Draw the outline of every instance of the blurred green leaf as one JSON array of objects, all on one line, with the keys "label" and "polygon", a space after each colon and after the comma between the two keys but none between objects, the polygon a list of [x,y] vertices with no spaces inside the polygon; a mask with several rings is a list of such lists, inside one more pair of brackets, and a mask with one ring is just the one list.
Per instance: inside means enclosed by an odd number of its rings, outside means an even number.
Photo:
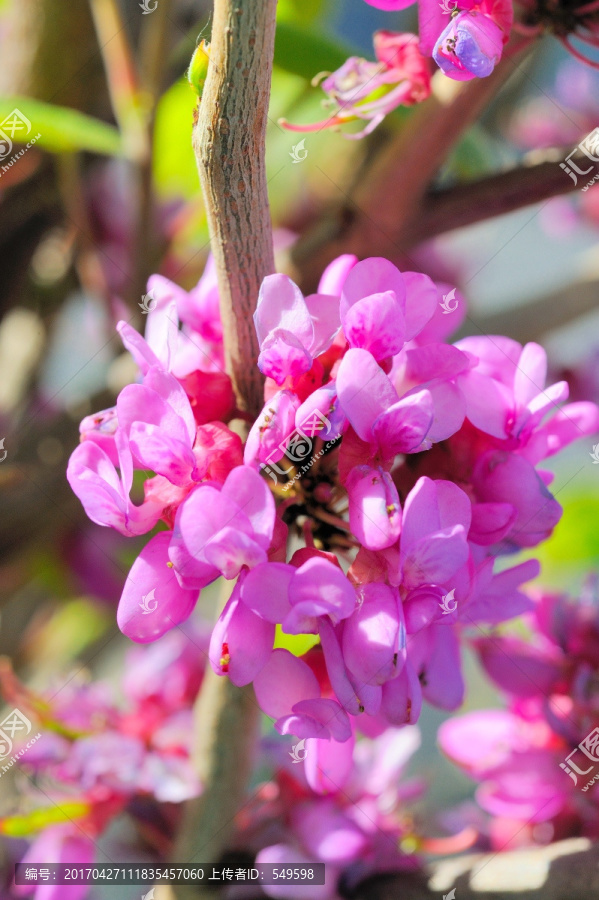
[{"label": "blurred green leaf", "polygon": [[193,108],[198,100],[185,78],[183,78],[166,91],[157,105],[154,133],[153,166],[155,183],[158,190],[162,195],[178,195],[187,198],[199,195],[199,183],[195,158],[191,142]]},{"label": "blurred green leaf", "polygon": [[279,21],[288,20],[296,22],[307,23],[313,22],[322,12],[326,5],[326,0],[279,0],[277,10],[277,18]]},{"label": "blurred green leaf", "polygon": [[60,153],[82,150],[107,155],[123,155],[123,144],[118,130],[113,126],[72,109],[58,106],[23,96],[0,97],[0,121],[4,120],[16,109],[31,122],[31,131],[20,139],[18,131],[12,139],[17,143],[26,143],[40,134],[36,144],[47,151]]},{"label": "blurred green leaf", "polygon": [[599,531],[596,526],[599,516],[599,494],[589,491],[589,493],[558,497],[564,508],[563,516],[550,538],[534,549],[531,555],[539,559],[542,567],[539,582],[556,590],[565,589],[576,591],[590,569],[596,569],[599,564]]},{"label": "blurred green leaf", "polygon": [[324,71],[332,71],[340,67],[350,55],[360,55],[350,47],[331,39],[312,29],[285,20],[278,23],[276,32],[274,58],[275,65],[286,71],[310,80],[318,73]]}]

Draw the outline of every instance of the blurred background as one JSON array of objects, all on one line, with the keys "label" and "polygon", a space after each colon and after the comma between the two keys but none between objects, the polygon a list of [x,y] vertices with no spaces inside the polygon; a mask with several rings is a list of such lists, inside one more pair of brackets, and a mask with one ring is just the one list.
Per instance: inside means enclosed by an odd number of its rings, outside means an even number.
[{"label": "blurred background", "polygon": [[[157,271],[189,290],[199,280],[208,254],[208,233],[190,140],[195,97],[184,74],[199,37],[210,38],[210,2],[205,0],[0,0],[0,127],[14,144],[0,160],[0,654],[8,655],[21,678],[38,687],[83,671],[110,680],[119,692],[122,659],[130,644],[116,629],[115,610],[128,568],[143,544],[91,524],[67,484],[64,471],[83,416],[112,405],[120,388],[135,378],[135,369],[113,328],[121,317],[143,331],[142,303],[148,276]],[[411,248],[410,266],[460,287],[469,305],[460,333],[503,333],[522,342],[538,340],[549,350],[553,379],[568,378],[573,399],[599,399],[599,190],[596,186],[449,232]],[[292,245],[308,239],[367,169],[370,158],[404,126],[412,111],[394,113],[366,140],[356,142],[328,129],[305,136],[306,158],[294,162],[293,149],[301,137],[279,127],[278,118],[304,123],[323,119],[322,93],[309,82],[319,72],[336,68],[352,53],[372,59],[372,32],[378,28],[416,30],[415,7],[398,14],[378,12],[360,0],[279,0],[279,17],[267,149],[267,171],[279,269],[302,275]],[[517,165],[550,148],[572,148],[599,123],[599,78],[547,37],[513,73],[480,120],[468,130],[437,176],[437,187],[453,186]],[[592,465],[591,445],[581,441],[554,462],[554,492],[566,511],[551,540],[540,548],[542,585],[577,592],[587,571],[599,563],[599,467]],[[445,715],[427,707],[421,722],[424,744],[411,765],[414,772],[425,772],[432,786],[425,805],[445,807],[470,796],[473,786],[437,754],[434,733]],[[497,702],[470,659],[467,710]],[[0,780],[0,817],[15,806],[15,783]],[[130,888],[111,888],[111,896],[137,896]]]}]

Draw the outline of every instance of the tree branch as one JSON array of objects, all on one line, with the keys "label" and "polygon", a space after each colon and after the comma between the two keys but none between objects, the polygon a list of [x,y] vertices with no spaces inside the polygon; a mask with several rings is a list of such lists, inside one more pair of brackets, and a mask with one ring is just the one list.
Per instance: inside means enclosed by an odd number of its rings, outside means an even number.
[{"label": "tree branch", "polygon": [[413,243],[412,230],[420,214],[423,200],[436,173],[465,130],[475,121],[514,71],[514,58],[520,58],[522,51],[515,48],[510,57],[504,58],[489,77],[466,82],[452,81],[439,72],[433,79],[433,95],[416,110],[407,124],[375,157],[371,166],[348,191],[347,197],[330,212],[328,216],[298,242],[293,253],[294,262],[305,278],[302,283],[303,290],[313,290],[323,269],[334,258],[342,253],[354,253],[362,258],[369,256],[384,256],[401,263]]},{"label": "tree branch", "polygon": [[550,157],[500,173],[431,193],[425,198],[421,212],[414,224],[411,237],[414,244],[442,233],[514,211],[559,195],[570,193],[577,187],[558,165],[568,153],[567,149],[552,151],[544,156]]},{"label": "tree branch", "polygon": [[[263,382],[257,366],[258,347],[252,317],[262,279],[275,270],[265,168],[265,138],[274,45],[276,0],[215,0],[210,62],[193,139],[217,271],[227,368],[241,409],[257,415],[263,404]],[[239,689],[225,677],[217,677],[209,667],[195,709],[195,762],[203,790],[200,799],[189,804],[177,849],[178,861],[217,862],[230,841],[250,776],[259,712],[251,687]],[[174,892],[178,898],[205,896],[205,889],[180,887]]]},{"label": "tree branch", "polygon": [[217,269],[227,368],[231,376],[240,408],[257,415],[263,404],[263,382],[257,367],[258,347],[252,316],[262,279],[275,270],[264,158],[265,137],[274,45],[276,0],[215,0],[209,68],[193,140]]}]

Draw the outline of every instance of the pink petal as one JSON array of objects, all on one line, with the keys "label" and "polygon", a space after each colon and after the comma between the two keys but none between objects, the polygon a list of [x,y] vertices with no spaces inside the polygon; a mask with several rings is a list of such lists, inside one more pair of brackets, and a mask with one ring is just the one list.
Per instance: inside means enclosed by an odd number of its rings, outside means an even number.
[{"label": "pink petal", "polygon": [[277,329],[283,329],[295,335],[298,340],[307,348],[312,344],[313,336],[313,325],[302,293],[295,283],[286,275],[274,274],[266,277],[263,281],[260,290],[254,320],[259,343],[263,343],[271,332]]},{"label": "pink petal", "polygon": [[351,616],[345,620],[343,630],[343,653],[346,665],[355,678],[366,684],[380,685],[397,675],[405,660],[405,633],[402,612],[398,594],[385,584],[372,583],[363,585],[359,588],[360,604]]},{"label": "pink petal", "polygon": [[341,296],[340,314],[342,321],[352,305],[363,298],[393,290],[399,303],[405,308],[406,289],[403,277],[397,267],[386,259],[373,257],[359,262],[354,266],[348,274],[344,284]]},{"label": "pink petal", "polygon": [[387,456],[393,456],[399,453],[409,453],[418,449],[427,435],[433,420],[433,411],[432,396],[428,390],[423,390],[405,397],[395,403],[377,417],[372,429],[375,436]]},{"label": "pink petal", "polygon": [[338,370],[336,382],[339,401],[342,408],[359,437],[365,441],[372,441],[372,429],[378,416],[398,401],[398,395],[388,378],[368,351],[359,349],[350,349],[345,353]]},{"label": "pink petal", "polygon": [[401,528],[401,508],[396,488],[389,474],[380,468],[377,469],[364,465],[352,469],[345,483],[349,498],[349,519],[352,532],[363,545],[372,550],[379,550],[390,546],[397,541]]},{"label": "pink petal", "polygon": [[437,308],[438,298],[438,290],[433,281],[425,274],[413,272],[404,272],[403,277],[407,292],[405,310],[406,308],[406,331],[405,340],[409,341],[416,337],[423,329],[433,316]]},{"label": "pink petal", "polygon": [[160,532],[147,543],[134,563],[127,577],[117,611],[117,622],[121,631],[135,642],[146,643],[156,640],[169,630],[187,619],[194,608],[198,598],[198,590],[186,590],[180,586],[169,563],[168,550],[172,532]]},{"label": "pink petal", "polygon": [[259,706],[267,715],[277,719],[286,716],[296,704],[303,700],[318,698],[320,694],[318,680],[308,665],[302,660],[284,649],[274,649],[268,661],[254,679],[254,688]]},{"label": "pink petal", "polygon": [[344,333],[351,347],[369,350],[376,360],[382,360],[395,355],[402,349],[405,338],[405,322],[403,305],[397,300],[395,293],[388,291],[384,293],[372,295],[357,301],[348,309],[342,320]]},{"label": "pink petal", "polygon": [[249,610],[240,600],[239,595],[240,587],[238,583],[215,625],[210,642],[209,656],[213,670],[219,675],[228,675],[234,685],[243,686],[253,681],[269,660],[274,642],[275,627]]},{"label": "pink petal", "polygon": [[312,739],[308,739],[305,746],[306,752],[304,767],[307,782],[314,792],[323,795],[336,793],[345,787],[354,769],[353,756],[355,741],[353,734],[350,739],[343,743]]},{"label": "pink petal", "polygon": [[288,598],[289,584],[296,571],[293,566],[276,562],[265,562],[248,573],[243,583],[241,591],[241,598],[248,607],[267,621],[275,624],[283,622],[290,610],[290,606]]}]

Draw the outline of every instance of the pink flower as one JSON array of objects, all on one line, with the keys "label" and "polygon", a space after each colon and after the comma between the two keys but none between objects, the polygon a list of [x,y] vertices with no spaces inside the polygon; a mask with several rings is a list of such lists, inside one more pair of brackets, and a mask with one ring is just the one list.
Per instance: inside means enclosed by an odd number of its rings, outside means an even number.
[{"label": "pink flower", "polygon": [[67,469],[67,478],[72,489],[83,505],[89,518],[98,525],[109,526],[127,536],[144,534],[151,530],[161,517],[162,505],[154,499],[146,499],[139,507],[134,505],[129,496],[133,480],[133,466],[131,452],[126,436],[119,429],[114,437],[120,470],[120,476],[107,453],[93,441],[85,441],[73,451]]},{"label": "pink flower", "polygon": [[314,77],[313,84],[317,84],[322,80],[322,87],[333,110],[329,118],[324,121],[310,125],[293,125],[281,119],[280,124],[293,131],[309,132],[360,120],[366,121],[367,125],[359,132],[344,135],[350,138],[360,138],[372,132],[389,113],[400,105],[409,106],[424,100],[430,95],[430,76],[426,60],[420,52],[416,34],[379,31],[372,36],[377,63],[356,57],[349,58],[336,72]]},{"label": "pink flower", "polygon": [[273,497],[264,479],[247,466],[238,466],[228,475],[222,487],[210,484],[203,484],[197,487],[187,496],[178,509],[169,554],[180,584],[190,589],[204,587],[221,574],[230,579],[236,577],[244,566],[254,567],[265,561],[273,533],[275,518],[275,509]]},{"label": "pink flower", "polygon": [[313,294],[304,299],[300,290],[291,279],[284,275],[277,274],[265,277],[260,290],[254,321],[260,346],[259,367],[264,374],[274,379],[278,385],[282,385],[288,377],[295,379],[310,370],[314,358],[329,347],[339,327],[339,297],[322,294]]}]

